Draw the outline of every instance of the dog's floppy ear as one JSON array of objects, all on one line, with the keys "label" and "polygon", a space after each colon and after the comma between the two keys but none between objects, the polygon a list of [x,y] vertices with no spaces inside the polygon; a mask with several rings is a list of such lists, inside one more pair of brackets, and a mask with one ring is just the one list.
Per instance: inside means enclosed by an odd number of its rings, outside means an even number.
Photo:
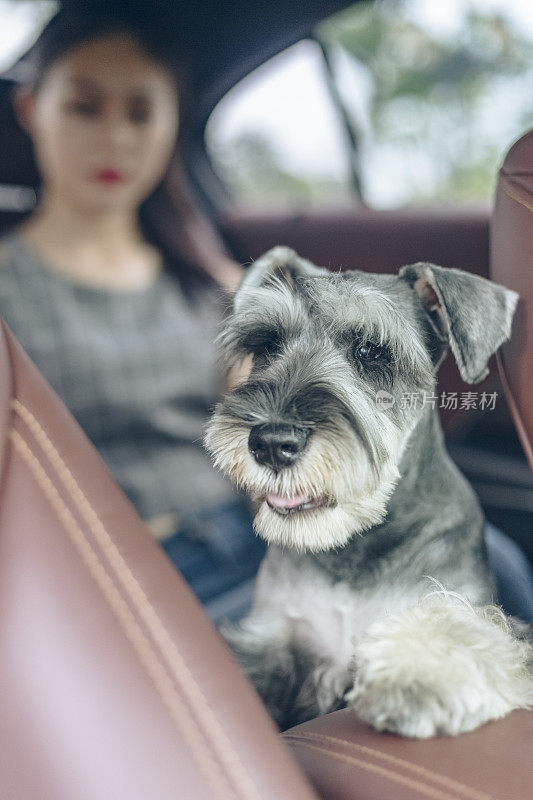
[{"label": "dog's floppy ear", "polygon": [[489,371],[487,365],[489,358],[510,336],[512,319],[518,299],[517,293],[481,277],[453,268],[445,268],[426,263],[419,263],[402,267],[398,276],[408,282],[418,294],[423,305],[438,336],[450,345],[463,380],[469,383],[477,383],[484,379]]},{"label": "dog's floppy ear", "polygon": [[309,261],[300,257],[295,251],[288,247],[282,246],[277,246],[266,252],[248,267],[234,297],[234,310],[239,311],[246,301],[251,292],[266,285],[271,281],[280,281],[292,289],[294,285],[294,279],[299,276],[310,277],[329,274],[328,270],[316,266]]}]

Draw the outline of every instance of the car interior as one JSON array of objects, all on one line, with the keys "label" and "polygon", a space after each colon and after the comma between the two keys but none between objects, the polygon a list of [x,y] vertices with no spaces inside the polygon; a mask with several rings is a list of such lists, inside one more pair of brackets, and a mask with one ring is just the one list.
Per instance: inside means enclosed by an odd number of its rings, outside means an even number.
[{"label": "car interior", "polygon": [[[2,629],[0,740],[2,756],[1,795],[8,800],[93,800],[105,798],[259,799],[432,800],[526,800],[532,793],[533,710],[521,710],[460,737],[417,741],[373,731],[348,710],[336,711],[279,734],[252,687],[186,585],[154,540],[82,431],[2,321],[0,340],[0,625]],[[236,202],[215,169],[204,136],[212,112],[225,95],[255,69],[294,44],[312,38],[319,22],[354,4],[337,0],[265,3],[260,0],[181,3],[159,0],[154,4],[176,29],[176,46],[185,47],[195,101],[183,122],[185,159],[189,180],[201,207],[215,223],[233,257],[244,265],[276,244],[288,245],[318,265],[394,273],[400,266],[419,261],[460,268],[497,281],[521,294],[511,339],[501,349],[479,391],[499,396],[495,410],[452,408],[441,412],[449,452],[476,490],[487,519],[521,547],[530,566],[533,562],[533,407],[530,400],[533,353],[533,282],[530,265],[533,242],[533,132],[519,131],[494,180],[498,187],[491,207],[447,204],[376,209],[356,197],[334,205],[252,207]],[[10,97],[23,61],[3,75],[0,85],[0,233],[18,222],[31,206],[37,176],[29,143],[13,119]],[[449,357],[439,372],[439,391],[461,394],[470,391]],[[502,570],[508,584],[522,580],[521,609],[524,622],[533,621],[533,584]],[[95,3],[63,0],[90,15]]]}]

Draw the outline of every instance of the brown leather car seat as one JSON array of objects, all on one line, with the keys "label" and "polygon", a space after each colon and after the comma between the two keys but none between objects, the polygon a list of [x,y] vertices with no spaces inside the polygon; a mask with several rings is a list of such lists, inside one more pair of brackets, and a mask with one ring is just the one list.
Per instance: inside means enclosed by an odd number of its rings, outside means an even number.
[{"label": "brown leather car seat", "polygon": [[509,151],[500,170],[495,206],[491,228],[491,278],[519,292],[520,298],[514,322],[512,339],[502,347],[499,356],[500,372],[515,425],[530,465],[533,470],[533,204],[533,129],[520,138]]},{"label": "brown leather car seat", "polygon": [[311,800],[316,797],[277,736],[274,727],[255,694],[173,566],[153,540],[80,428],[19,346],[5,324],[0,322],[0,793],[1,800]]}]

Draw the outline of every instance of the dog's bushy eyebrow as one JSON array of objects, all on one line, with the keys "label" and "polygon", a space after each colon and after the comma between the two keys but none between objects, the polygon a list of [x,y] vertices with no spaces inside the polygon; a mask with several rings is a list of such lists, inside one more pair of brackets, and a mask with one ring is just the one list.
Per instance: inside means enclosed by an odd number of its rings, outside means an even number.
[{"label": "dog's bushy eyebrow", "polygon": [[231,318],[217,339],[217,344],[225,361],[230,363],[235,362],[247,355],[269,345],[279,346],[293,335],[298,334],[302,329],[293,325],[284,325],[282,320],[271,317],[266,317],[259,315],[245,314]]},{"label": "dog's bushy eyebrow", "polygon": [[270,341],[282,342],[301,333],[306,323],[306,312],[300,298],[279,280],[273,279],[266,285],[250,291],[247,295],[246,302],[239,311],[231,314],[225,322],[222,330],[217,339],[217,344],[225,361],[231,364],[237,361],[261,344]]},{"label": "dog's bushy eyebrow", "polygon": [[287,337],[287,333],[282,326],[272,321],[268,321],[264,320],[252,325],[246,326],[241,326],[235,333],[232,344],[233,349],[238,349],[245,353],[253,352],[269,344],[281,344]]}]

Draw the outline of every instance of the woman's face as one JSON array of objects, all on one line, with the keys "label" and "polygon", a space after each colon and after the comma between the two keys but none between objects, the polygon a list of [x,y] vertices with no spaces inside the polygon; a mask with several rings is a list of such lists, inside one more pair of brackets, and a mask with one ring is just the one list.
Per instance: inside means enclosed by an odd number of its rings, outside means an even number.
[{"label": "woman's face", "polygon": [[46,192],[86,212],[134,211],[157,184],[164,174],[175,143],[178,122],[176,88],[170,71],[147,55],[131,37],[113,34],[83,44],[68,52],[48,69],[37,91],[20,99],[19,114],[33,141],[38,165]]}]

